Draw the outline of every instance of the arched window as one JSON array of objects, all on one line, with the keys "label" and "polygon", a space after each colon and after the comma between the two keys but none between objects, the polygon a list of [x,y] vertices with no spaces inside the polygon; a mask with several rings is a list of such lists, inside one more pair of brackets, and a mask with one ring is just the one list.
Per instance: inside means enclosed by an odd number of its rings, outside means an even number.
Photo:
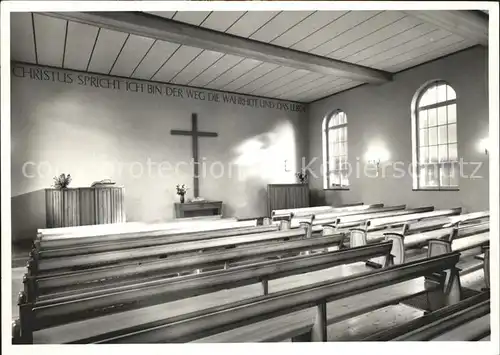
[{"label": "arched window", "polygon": [[323,125],[323,159],[324,189],[340,189],[347,188],[349,184],[348,177],[347,154],[348,154],[347,133],[347,118],[345,113],[341,111],[336,111],[324,118]]},{"label": "arched window", "polygon": [[454,189],[458,187],[459,176],[458,159],[456,94],[453,88],[443,81],[435,81],[421,89],[416,95],[414,102],[414,120],[413,124],[414,128],[413,140],[414,162],[414,189]]}]

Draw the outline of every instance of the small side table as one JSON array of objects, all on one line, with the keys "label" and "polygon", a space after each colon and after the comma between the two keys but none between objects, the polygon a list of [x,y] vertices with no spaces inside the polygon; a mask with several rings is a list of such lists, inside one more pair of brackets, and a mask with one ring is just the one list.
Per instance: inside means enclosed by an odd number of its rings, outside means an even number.
[{"label": "small side table", "polygon": [[175,209],[175,214],[176,218],[182,218],[203,216],[222,215],[222,201],[195,201],[197,202],[174,203]]}]

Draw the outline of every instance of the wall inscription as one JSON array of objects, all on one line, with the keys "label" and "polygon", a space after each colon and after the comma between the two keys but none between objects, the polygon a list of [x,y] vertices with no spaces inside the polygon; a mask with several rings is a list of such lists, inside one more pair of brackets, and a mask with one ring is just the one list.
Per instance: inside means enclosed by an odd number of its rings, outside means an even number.
[{"label": "wall inscription", "polygon": [[111,77],[49,68],[40,67],[16,63],[12,63],[12,76],[33,80],[57,82],[64,83],[70,85],[77,85],[110,90],[123,90],[129,92],[140,93],[158,96],[175,97],[181,99],[196,100],[243,106],[253,108],[273,109],[291,112],[306,112],[306,107],[302,104],[247,96],[221,92],[217,92],[206,90],[153,82],[115,77]]}]

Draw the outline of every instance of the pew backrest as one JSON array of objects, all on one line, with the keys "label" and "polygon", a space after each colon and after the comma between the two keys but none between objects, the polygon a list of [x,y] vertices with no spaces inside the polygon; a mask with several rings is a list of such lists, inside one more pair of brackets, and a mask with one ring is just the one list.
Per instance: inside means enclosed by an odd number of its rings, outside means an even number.
[{"label": "pew backrest", "polygon": [[55,237],[59,235],[72,235],[76,236],[85,235],[100,235],[132,232],[148,230],[152,231],[157,230],[174,229],[192,225],[193,223],[200,224],[223,223],[232,223],[237,222],[237,218],[224,218],[220,215],[210,216],[194,217],[178,219],[165,222],[157,222],[153,223],[141,222],[131,222],[111,224],[105,224],[65,227],[56,228],[38,229],[37,231],[37,235],[46,237],[50,236]]},{"label": "pew backrest", "polygon": [[378,230],[386,228],[393,228],[397,226],[401,227],[408,223],[416,221],[421,221],[430,219],[434,219],[445,216],[451,216],[456,215],[461,213],[461,208],[452,208],[454,209],[437,210],[429,212],[417,213],[399,216],[381,217],[371,219],[367,221],[368,229],[370,231]]}]

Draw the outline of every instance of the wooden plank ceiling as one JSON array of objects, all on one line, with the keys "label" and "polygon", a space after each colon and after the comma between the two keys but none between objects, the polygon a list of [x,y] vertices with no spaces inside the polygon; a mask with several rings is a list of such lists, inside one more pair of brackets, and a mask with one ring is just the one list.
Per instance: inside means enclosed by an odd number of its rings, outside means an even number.
[{"label": "wooden plank ceiling", "polygon": [[[34,13],[13,13],[11,23],[11,55],[13,60],[55,67],[191,86],[307,103],[359,85],[363,82],[257,60],[164,41]],[[478,44],[475,40],[462,37],[401,11],[192,11],[188,12],[149,12],[159,17],[323,57],[339,60],[393,73]]]}]

